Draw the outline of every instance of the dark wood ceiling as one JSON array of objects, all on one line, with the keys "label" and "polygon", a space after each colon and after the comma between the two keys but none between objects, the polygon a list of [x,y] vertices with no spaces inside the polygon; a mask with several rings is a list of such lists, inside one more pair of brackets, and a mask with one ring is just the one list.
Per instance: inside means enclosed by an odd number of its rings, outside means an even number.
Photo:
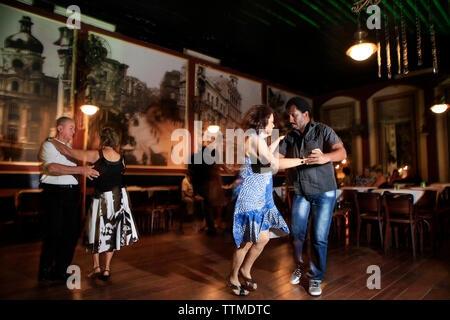
[{"label": "dark wood ceiling", "polygon": [[[354,0],[239,0],[233,1],[195,0],[105,1],[81,0],[77,2],[83,13],[116,25],[116,31],[125,35],[181,52],[186,47],[220,59],[224,66],[314,95],[380,81],[387,80],[384,70],[382,79],[378,79],[376,54],[364,62],[355,62],[344,54],[352,43],[357,24],[357,15],[351,11]],[[426,69],[432,65],[429,29],[429,3],[435,24],[440,72],[444,73],[449,71],[449,45],[450,23],[449,0],[383,0],[380,4],[382,14],[386,14],[391,22],[391,42],[393,38],[393,21],[396,16],[399,21],[402,7],[408,35],[408,52],[410,71]],[[417,68],[416,39],[416,12],[421,23],[423,42],[424,65]],[[54,3],[66,7],[74,1],[57,0],[51,1],[34,0],[36,6],[52,11]],[[369,37],[375,40],[376,32],[369,29]],[[364,13],[360,16],[364,26],[368,15]]]}]

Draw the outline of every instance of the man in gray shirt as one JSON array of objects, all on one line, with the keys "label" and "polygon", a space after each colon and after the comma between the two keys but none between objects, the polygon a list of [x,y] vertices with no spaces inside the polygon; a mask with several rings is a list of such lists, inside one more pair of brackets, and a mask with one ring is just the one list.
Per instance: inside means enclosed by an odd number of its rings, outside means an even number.
[{"label": "man in gray shirt", "polygon": [[[62,155],[50,141],[46,140],[41,147],[39,158],[42,162],[43,172],[41,176],[42,198],[43,207],[42,216],[42,226],[43,240],[40,261],[38,280],[65,280],[67,276],[67,268],[71,262],[78,238],[80,217],[79,212],[79,192],[78,181],[74,175],[84,175],[91,179],[98,177],[99,173],[90,166],[79,166],[74,162]],[[75,123],[70,117],[61,117],[56,122],[57,132],[55,139],[71,148],[70,143],[75,133]]]},{"label": "man in gray shirt", "polygon": [[320,284],[324,278],[326,262],[328,235],[335,203],[337,187],[334,172],[333,162],[341,161],[346,158],[346,151],[341,140],[331,128],[323,124],[311,121],[311,105],[301,97],[294,97],[287,102],[286,107],[293,130],[288,133],[279,145],[279,156],[291,158],[306,158],[306,164],[289,170],[289,178],[295,189],[295,196],[292,203],[292,217],[291,230],[294,240],[294,245],[298,262],[298,266],[291,276],[291,283],[296,284],[300,283],[303,246],[306,238],[309,214],[311,217],[311,238],[313,250],[313,255],[310,260],[310,272],[306,273],[309,278],[309,293],[314,296],[319,296],[322,292]]}]

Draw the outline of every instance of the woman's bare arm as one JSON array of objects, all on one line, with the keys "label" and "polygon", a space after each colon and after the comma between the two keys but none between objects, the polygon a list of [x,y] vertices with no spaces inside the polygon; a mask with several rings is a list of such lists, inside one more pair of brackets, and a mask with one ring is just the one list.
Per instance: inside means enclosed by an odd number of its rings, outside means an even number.
[{"label": "woman's bare arm", "polygon": [[275,158],[270,150],[261,138],[254,136],[249,137],[248,152],[250,157],[254,159],[258,158],[263,164],[270,164],[273,170],[277,171],[280,169],[285,169],[295,167],[301,165],[305,163],[305,159],[295,158]]},{"label": "woman's bare arm", "polygon": [[275,151],[281,141],[285,136],[280,136],[279,138],[272,143],[269,147],[270,152],[271,152],[273,155]]},{"label": "woman's bare arm", "polygon": [[50,141],[56,148],[59,152],[65,156],[67,156],[80,161],[84,161],[88,162],[93,163],[99,159],[99,152],[96,150],[87,150],[73,149],[68,147],[62,143],[61,143],[55,139],[51,139]]}]

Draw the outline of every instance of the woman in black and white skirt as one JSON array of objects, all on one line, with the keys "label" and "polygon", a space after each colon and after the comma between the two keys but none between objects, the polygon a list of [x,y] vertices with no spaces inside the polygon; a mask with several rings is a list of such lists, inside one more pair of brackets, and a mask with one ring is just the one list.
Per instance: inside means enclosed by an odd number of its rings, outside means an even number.
[{"label": "woman in black and white skirt", "polygon": [[[63,155],[79,160],[84,160],[93,164],[93,168],[99,172],[100,176],[94,180],[94,195],[87,219],[85,238],[85,243],[92,252],[94,265],[93,270],[88,276],[92,277],[98,277],[103,280],[108,280],[111,273],[110,263],[115,250],[119,250],[123,246],[129,245],[138,241],[138,235],[135,223],[129,207],[129,202],[126,190],[123,185],[123,175],[125,167],[122,155],[117,151],[120,145],[117,133],[111,128],[104,128],[100,134],[100,150],[84,150],[72,149],[54,140],[51,141]],[[99,253],[105,253],[105,266],[102,272],[100,265]]]}]

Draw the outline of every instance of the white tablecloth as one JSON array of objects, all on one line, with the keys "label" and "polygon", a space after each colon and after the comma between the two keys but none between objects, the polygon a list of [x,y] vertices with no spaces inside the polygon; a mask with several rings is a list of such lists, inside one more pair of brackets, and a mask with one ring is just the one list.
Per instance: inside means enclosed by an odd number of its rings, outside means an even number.
[{"label": "white tablecloth", "polygon": [[425,188],[432,188],[438,191],[438,193],[440,193],[444,191],[446,187],[450,187],[450,183],[434,183]]},{"label": "white tablecloth", "polygon": [[424,192],[424,191],[408,189],[401,189],[397,190],[391,189],[375,189],[371,191],[373,192],[377,192],[383,194],[384,194],[385,191],[388,191],[392,193],[401,193],[412,194],[413,196],[413,202],[414,204],[423,196]]},{"label": "white tablecloth", "polygon": [[345,187],[341,187],[340,190],[355,190],[359,192],[367,192],[373,189],[376,189],[376,187],[372,187],[356,186],[347,186]]}]

